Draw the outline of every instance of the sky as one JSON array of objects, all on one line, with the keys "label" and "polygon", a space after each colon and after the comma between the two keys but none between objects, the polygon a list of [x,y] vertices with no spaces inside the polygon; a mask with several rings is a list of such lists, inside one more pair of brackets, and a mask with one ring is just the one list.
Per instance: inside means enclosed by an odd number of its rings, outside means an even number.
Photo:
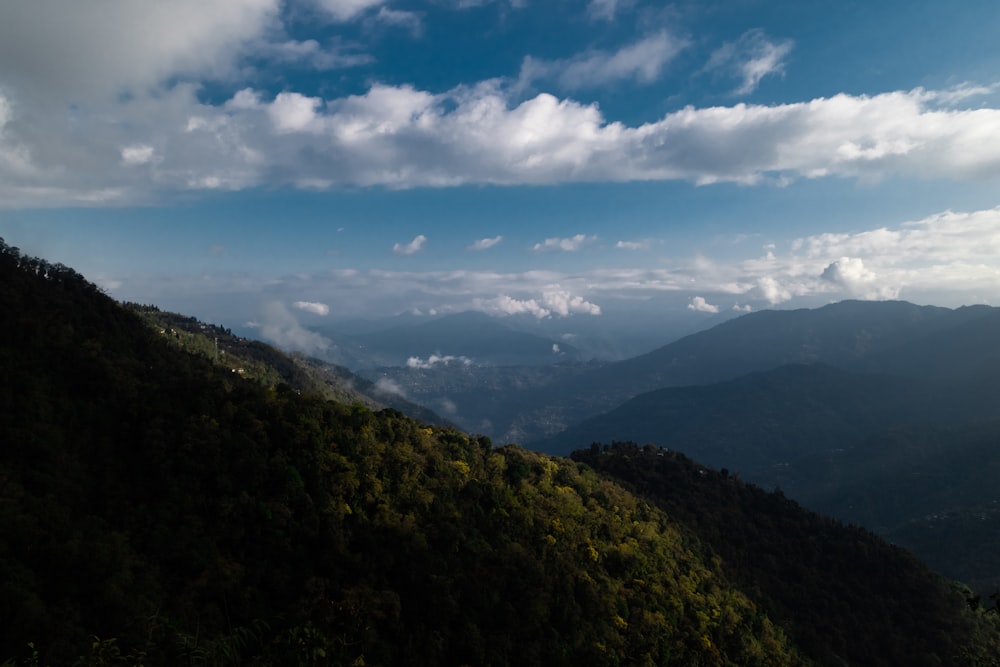
[{"label": "sky", "polygon": [[843,299],[897,299],[952,307],[975,303],[1000,304],[1000,8],[992,1],[683,0],[669,4],[630,0],[10,0],[0,4],[0,237],[23,251],[74,267],[117,299],[151,303],[210,321],[256,328],[279,343],[287,332],[348,319],[438,315],[469,310],[538,320],[563,328],[665,326],[672,322],[707,322],[759,309],[813,306]]}]

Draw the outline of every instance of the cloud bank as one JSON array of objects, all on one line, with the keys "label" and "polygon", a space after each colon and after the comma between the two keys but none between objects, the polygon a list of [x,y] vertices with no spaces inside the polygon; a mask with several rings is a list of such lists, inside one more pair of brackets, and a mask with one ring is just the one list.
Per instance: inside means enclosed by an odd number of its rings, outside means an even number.
[{"label": "cloud bank", "polygon": [[[143,275],[104,275],[102,281],[117,299],[173,303],[192,294],[221,296],[226,307],[251,312],[263,300],[269,303],[257,319],[265,336],[295,349],[320,350],[332,343],[302,328],[283,303],[326,304],[342,318],[367,317],[388,313],[448,313],[476,310],[496,316],[527,315],[539,319],[606,315],[608,319],[624,309],[667,306],[685,313],[714,309],[742,312],[786,305],[809,306],[847,298],[873,299],[894,298],[953,306],[975,303],[1000,304],[1000,207],[996,208],[965,212],[945,211],[921,219],[847,233],[818,233],[783,242],[762,244],[759,254],[720,260],[703,257],[665,257],[655,266],[596,266],[580,271],[532,270],[504,272],[481,270],[399,271],[348,268],[286,276],[231,274],[177,276]],[[622,252],[610,247],[604,250],[610,259]]]},{"label": "cloud bank", "polygon": [[375,85],[362,94],[327,100],[289,91],[269,97],[248,87],[217,106],[198,100],[196,86],[184,84],[127,97],[102,110],[71,116],[17,95],[17,87],[0,87],[0,201],[8,207],[145,202],[161,193],[189,190],[237,190],[271,184],[316,190],[356,187],[416,188],[482,184],[503,185],[678,180],[696,183],[786,183],[792,180],[839,177],[869,180],[891,177],[982,180],[1000,178],[1000,108],[962,106],[977,89],[895,91],[872,96],[842,94],[798,103],[680,109],[652,122],[631,127],[605,118],[597,107],[546,93],[515,103],[496,81],[435,94],[408,86]]}]

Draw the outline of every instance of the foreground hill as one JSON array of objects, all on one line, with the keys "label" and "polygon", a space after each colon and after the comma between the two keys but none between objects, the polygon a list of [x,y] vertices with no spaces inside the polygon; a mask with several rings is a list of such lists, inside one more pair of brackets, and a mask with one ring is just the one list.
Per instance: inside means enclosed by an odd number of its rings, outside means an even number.
[{"label": "foreground hill", "polygon": [[[974,612],[945,583],[904,553],[868,542],[868,568],[857,572],[848,554],[859,535],[831,525],[822,535],[811,530],[808,515],[766,493],[744,506],[707,483],[705,514],[694,518],[632,493],[589,466],[512,447],[499,448],[449,428],[428,427],[393,410],[380,411],[249,381],[199,355],[184,352],[71,270],[29,258],[0,243],[0,370],[0,588],[0,655],[17,664],[567,664],[756,665],[841,664],[846,656],[867,655],[866,664],[986,664],[1000,654],[1000,637],[987,614]],[[786,554],[816,547],[828,555],[830,569],[791,564],[797,575],[783,595],[736,575],[744,565],[712,541],[748,512],[763,522],[801,527],[770,555],[780,570]],[[810,598],[841,609],[874,608],[864,633],[854,633],[845,614],[831,615],[822,628],[785,620]]]}]

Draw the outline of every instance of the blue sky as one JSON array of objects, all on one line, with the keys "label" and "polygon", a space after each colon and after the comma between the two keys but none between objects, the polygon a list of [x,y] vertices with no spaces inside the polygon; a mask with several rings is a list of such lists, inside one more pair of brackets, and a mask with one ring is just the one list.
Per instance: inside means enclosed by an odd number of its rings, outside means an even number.
[{"label": "blue sky", "polygon": [[627,0],[442,0],[415,2],[384,0],[98,0],[16,0],[0,5],[0,237],[26,251],[74,266],[117,298],[152,303],[225,324],[282,320],[285,328],[411,312],[422,316],[470,310],[556,321],[567,331],[601,322],[705,321],[750,310],[817,305],[846,298],[894,298],[949,306],[1000,301],[1000,11],[993,2],[705,1],[666,4]]}]

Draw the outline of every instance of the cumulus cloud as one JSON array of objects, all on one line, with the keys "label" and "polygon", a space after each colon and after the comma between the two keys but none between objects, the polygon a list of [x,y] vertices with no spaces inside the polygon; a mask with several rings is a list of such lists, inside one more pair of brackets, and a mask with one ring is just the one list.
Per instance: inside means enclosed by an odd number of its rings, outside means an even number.
[{"label": "cumulus cloud", "polygon": [[[598,107],[544,93],[517,103],[495,81],[435,94],[404,86],[375,85],[363,94],[327,100],[287,90],[271,98],[246,88],[219,106],[199,100],[196,85],[179,84],[151,95],[115,98],[113,113],[72,118],[50,106],[13,101],[7,92],[0,92],[3,126],[0,135],[0,207],[53,206],[144,201],[158,193],[205,189],[236,190],[264,185],[286,185],[313,190],[348,186],[402,188],[486,183],[498,185],[650,180],[686,180],[702,185],[726,181],[747,184],[833,176],[870,180],[889,176],[948,179],[1000,179],[1000,109],[950,107],[955,97],[944,91],[899,91],[870,96],[841,95],[787,104],[680,109],[652,122],[632,127],[605,120]],[[125,162],[121,146],[170,146],[140,170]]]},{"label": "cumulus cloud", "polygon": [[502,234],[494,237],[479,239],[466,248],[469,250],[478,251],[491,248],[499,244],[503,239]]},{"label": "cumulus cloud", "polygon": [[527,88],[536,80],[552,80],[565,90],[590,89],[623,80],[631,80],[641,84],[650,84],[658,79],[665,65],[687,46],[687,41],[675,37],[664,30],[613,52],[603,51],[593,51],[564,60],[543,60],[527,56],[522,63],[518,84],[519,89]]},{"label": "cumulus cloud", "polygon": [[471,359],[465,356],[444,355],[432,354],[425,360],[416,356],[412,356],[407,359],[406,367],[413,369],[430,369],[436,366],[441,365],[447,366],[453,364],[468,366],[473,363]]},{"label": "cumulus cloud", "polygon": [[593,235],[576,234],[575,236],[566,238],[547,238],[543,242],[537,243],[533,246],[533,251],[538,252],[557,251],[574,252],[579,250],[585,245],[596,241],[597,237]]},{"label": "cumulus cloud", "polygon": [[502,295],[492,299],[475,299],[472,304],[478,310],[496,315],[508,315],[529,314],[541,320],[555,315],[566,317],[573,314],[601,315],[601,310],[599,306],[567,291],[556,288],[544,291],[540,298],[522,299],[517,299],[507,295]]},{"label": "cumulus cloud", "polygon": [[267,112],[276,133],[281,134],[293,132],[301,132],[308,131],[312,128],[318,129],[316,110],[321,105],[321,99],[308,97],[295,93],[282,92],[277,95],[274,100],[267,108]]},{"label": "cumulus cloud", "polygon": [[720,310],[718,306],[710,304],[702,296],[693,296],[691,299],[687,307],[690,310],[698,312],[717,314]]},{"label": "cumulus cloud", "polygon": [[293,305],[297,308],[317,315],[324,316],[328,315],[330,311],[330,308],[327,304],[318,302],[296,301]]},{"label": "cumulus cloud", "polygon": [[843,257],[826,266],[821,274],[822,278],[843,288],[852,295],[868,299],[876,299],[895,298],[898,294],[898,290],[888,285],[878,285],[878,276],[864,266],[864,261],[860,258]]},{"label": "cumulus cloud", "polygon": [[428,238],[422,234],[416,236],[413,240],[406,244],[395,243],[393,246],[393,252],[397,254],[406,255],[411,255],[420,251]]},{"label": "cumulus cloud", "polygon": [[744,95],[753,92],[765,76],[784,74],[785,57],[791,52],[793,45],[792,40],[772,41],[759,28],[744,33],[735,43],[728,43],[713,52],[705,70],[720,70],[735,75],[742,82],[734,92],[738,95]]},{"label": "cumulus cloud", "polygon": [[768,275],[758,277],[756,281],[756,290],[758,295],[772,305],[780,304],[791,299],[793,294],[790,288],[775,276]]}]

